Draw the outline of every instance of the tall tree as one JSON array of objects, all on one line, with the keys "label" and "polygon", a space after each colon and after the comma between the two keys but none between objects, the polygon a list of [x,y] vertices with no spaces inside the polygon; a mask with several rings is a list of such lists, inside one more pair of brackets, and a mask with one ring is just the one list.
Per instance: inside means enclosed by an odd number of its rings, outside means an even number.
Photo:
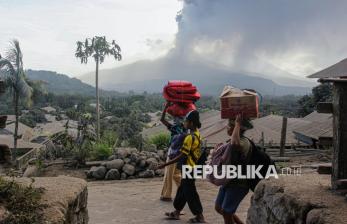
[{"label": "tall tree", "polygon": [[0,73],[4,78],[12,93],[13,97],[13,101],[15,116],[15,120],[14,143],[14,147],[12,155],[14,161],[16,158],[17,150],[18,130],[19,112],[20,114],[19,106],[20,100],[24,100],[26,102],[30,102],[31,97],[32,93],[32,89],[27,83],[23,66],[23,57],[18,40],[13,40],[9,49],[4,59],[0,55]]},{"label": "tall tree", "polygon": [[105,36],[101,37],[102,36],[96,36],[92,38],[86,38],[84,42],[80,41],[77,42],[77,47],[76,51],[75,56],[81,60],[81,63],[87,63],[89,57],[93,57],[95,61],[96,65],[95,79],[96,89],[96,107],[97,125],[96,123],[97,138],[99,141],[100,137],[100,114],[99,95],[98,76],[99,68],[99,64],[103,63],[106,55],[107,56],[109,55],[114,57],[114,59],[119,61],[122,59],[120,47],[115,43],[115,40],[112,40],[112,42],[108,42]]},{"label": "tall tree", "polygon": [[330,102],[332,99],[332,84],[328,83],[324,83],[317,86],[312,89],[312,94],[301,97],[298,102],[299,105],[298,116],[303,117],[311,113],[316,109],[317,103],[322,102]]}]

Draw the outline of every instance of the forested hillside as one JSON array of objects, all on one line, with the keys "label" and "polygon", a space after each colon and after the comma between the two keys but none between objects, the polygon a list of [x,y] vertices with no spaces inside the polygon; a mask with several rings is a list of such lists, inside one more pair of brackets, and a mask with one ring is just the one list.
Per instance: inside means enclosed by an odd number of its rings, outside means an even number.
[{"label": "forested hillside", "polygon": [[27,77],[32,80],[40,80],[44,82],[44,85],[49,93],[50,92],[57,94],[73,94],[90,95],[94,95],[95,93],[95,88],[92,86],[88,84],[84,83],[80,80],[75,78],[70,78],[69,76],[50,71],[38,70],[32,70],[30,69],[26,71],[26,73]]}]

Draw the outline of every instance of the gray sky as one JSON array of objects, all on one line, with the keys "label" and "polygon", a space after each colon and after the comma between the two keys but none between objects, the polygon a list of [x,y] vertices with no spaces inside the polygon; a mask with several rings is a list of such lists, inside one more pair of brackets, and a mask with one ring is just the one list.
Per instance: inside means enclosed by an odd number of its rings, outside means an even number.
[{"label": "gray sky", "polygon": [[[101,68],[109,68],[126,64],[142,59],[154,59],[164,55],[170,51],[175,53],[180,57],[187,57],[194,60],[208,60],[231,68],[264,74],[303,77],[340,60],[347,56],[347,12],[347,1],[342,0],[231,0],[72,0],[49,1],[45,0],[0,0],[0,52],[4,52],[9,40],[15,37],[19,39],[24,53],[25,68],[52,70],[74,76],[78,76],[94,69],[94,64],[82,65],[74,58],[75,42],[94,35],[105,35],[110,39],[115,39],[122,48],[124,58],[123,62],[115,62],[110,58]],[[176,15],[182,8],[182,11],[176,22]]]},{"label": "gray sky", "polygon": [[106,68],[114,67],[141,59],[151,59],[161,56],[173,47],[174,39],[177,32],[177,24],[175,20],[175,16],[182,6],[182,2],[174,0],[58,0],[54,1],[42,0],[0,0],[0,53],[5,52],[11,39],[16,38],[20,41],[21,47],[24,54],[24,63],[26,68],[52,70],[72,76],[77,76],[93,70],[95,66],[92,62],[87,65],[81,65],[74,55],[76,41],[96,35],[105,35],[109,39],[115,39],[122,49],[123,58],[122,62],[116,62],[110,58],[101,67]]}]

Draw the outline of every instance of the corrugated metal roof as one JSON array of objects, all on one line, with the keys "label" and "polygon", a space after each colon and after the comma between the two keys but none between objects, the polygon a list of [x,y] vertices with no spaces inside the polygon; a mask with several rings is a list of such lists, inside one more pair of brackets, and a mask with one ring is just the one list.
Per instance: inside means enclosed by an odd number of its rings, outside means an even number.
[{"label": "corrugated metal roof", "polygon": [[308,76],[308,78],[331,78],[346,77],[347,75],[347,58],[339,62],[320,71]]},{"label": "corrugated metal roof", "polygon": [[[282,124],[283,117],[276,115],[269,115],[252,121],[254,128],[246,132],[245,135],[251,139],[256,143],[261,143],[261,133],[264,132],[264,141],[265,145],[269,145],[278,146],[280,145],[281,134]],[[297,145],[298,141],[294,135],[293,130],[301,126],[310,123],[298,118],[288,118],[287,122],[286,145]]]},{"label": "corrugated metal roof", "polygon": [[[51,136],[58,133],[63,131],[66,129],[65,127],[67,120],[63,120],[57,121],[54,119],[53,121],[50,117],[49,122],[42,123],[38,123],[36,127],[34,129],[33,128],[35,137],[40,136]],[[73,120],[69,120],[68,127],[69,125],[69,130],[72,130],[77,129],[78,123],[78,122]]]},{"label": "corrugated metal roof", "polygon": [[[281,133],[282,125],[282,116],[273,115],[269,115],[261,118],[256,119],[252,121],[254,128],[246,132],[245,135],[256,143],[260,143],[261,141],[262,131],[264,134],[264,139],[265,145],[271,145],[275,146],[280,144]],[[214,124],[206,128],[201,128],[201,134],[203,139],[207,140],[208,144],[215,144],[226,141],[230,138],[227,134],[226,126],[227,124],[227,120],[223,120],[220,118],[220,114],[219,114],[213,118],[210,118],[210,122]],[[298,144],[298,141],[295,137],[293,130],[301,126],[310,123],[298,118],[288,118],[287,126],[286,145]]]},{"label": "corrugated metal roof", "polygon": [[[264,133],[265,145],[269,145],[278,146],[280,143],[282,123],[282,116],[273,115],[269,115],[252,121],[254,128],[244,134],[258,144],[261,140],[262,131]],[[206,140],[209,145],[213,145],[219,143],[227,141],[230,137],[227,133],[227,129],[226,129],[228,121],[225,119],[221,119],[220,111],[208,111],[210,112],[201,113],[201,117],[202,127],[200,130],[201,135],[203,140]],[[305,125],[309,124],[312,122],[297,118],[288,118],[287,127],[286,146],[294,145],[298,145],[298,141],[295,137],[293,130]],[[169,131],[162,125],[146,129],[143,132],[143,136],[147,137]]]},{"label": "corrugated metal roof", "polygon": [[[33,134],[33,129],[28,126],[24,125],[23,123],[19,122],[18,125],[18,135],[22,135],[22,139],[28,141],[33,137],[34,133]],[[7,122],[6,126],[4,129],[0,130],[0,134],[11,134],[13,135],[15,128],[15,122]]]},{"label": "corrugated metal roof", "polygon": [[321,137],[328,137],[332,138],[333,136],[333,118],[331,114],[329,114],[318,113],[315,111],[313,112],[302,119],[311,122],[306,125],[297,128],[293,130],[294,132],[313,139],[317,140]]},{"label": "corrugated metal roof", "polygon": [[332,114],[320,113],[319,113],[316,111],[313,112],[303,118],[304,120],[313,122],[317,122],[329,120],[332,120]]},{"label": "corrugated metal roof", "polygon": [[[34,148],[38,148],[42,146],[41,144],[33,143],[26,141],[25,141],[22,139],[18,139],[17,144],[17,148],[30,149]],[[0,143],[3,144],[7,145],[9,148],[13,148],[14,146],[14,139],[13,135],[0,135]]]},{"label": "corrugated metal roof", "polygon": [[[220,121],[220,112],[215,110],[209,110],[211,111],[202,112],[200,115],[200,119],[202,124],[202,128],[200,130],[201,134],[202,133],[210,127],[215,124],[216,118],[218,116]],[[165,126],[160,123],[158,126],[156,126],[149,128],[145,128],[142,132],[142,136],[146,138],[155,135],[162,133],[169,133],[169,132]]]}]

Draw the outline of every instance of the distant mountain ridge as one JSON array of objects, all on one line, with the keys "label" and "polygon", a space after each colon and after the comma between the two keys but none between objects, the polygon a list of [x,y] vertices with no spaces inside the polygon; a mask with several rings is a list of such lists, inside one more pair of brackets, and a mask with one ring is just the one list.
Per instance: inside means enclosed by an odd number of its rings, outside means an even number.
[{"label": "distant mountain ridge", "polygon": [[[30,70],[26,70],[26,74],[29,79],[34,80],[40,80],[44,82],[44,86],[46,87],[47,91],[56,94],[60,95],[65,94],[72,95],[76,94],[80,95],[95,96],[95,87],[91,85],[87,84],[76,78],[72,78],[64,74],[60,74],[56,72],[43,70],[34,70],[28,69]],[[107,96],[114,95],[120,95],[120,93],[115,91],[108,91],[100,90],[102,94]]]},{"label": "distant mountain ridge", "polygon": [[[290,86],[280,85],[270,79],[260,75],[256,76],[250,73],[239,71],[235,71],[229,70],[221,66],[214,65],[200,61],[191,61],[176,57],[168,56],[151,61],[148,60],[138,61],[134,63],[111,69],[99,70],[100,77],[99,82],[101,87],[108,90],[115,90],[123,92],[131,90],[138,92],[161,92],[164,85],[170,80],[186,80],[191,81],[198,87],[200,92],[204,95],[218,95],[224,86],[228,84],[240,88],[247,88],[254,89],[263,95],[289,95],[287,94],[302,95],[306,94],[311,91],[311,87],[295,86]],[[85,83],[94,83],[93,72],[80,77]],[[300,84],[300,80],[295,82]]]},{"label": "distant mountain ridge", "polygon": [[[140,61],[127,65],[112,69],[100,70],[99,82],[102,89],[101,91],[103,96],[123,95],[120,93],[132,91],[141,93],[145,91],[151,93],[156,93],[161,92],[164,85],[170,80],[187,80],[193,82],[198,88],[202,95],[218,95],[224,86],[228,84],[241,88],[245,88],[254,89],[263,95],[275,95],[279,96],[292,94],[297,95],[303,95],[311,92],[310,87],[280,85],[270,79],[254,75],[250,73],[239,71],[232,71],[219,66],[215,66],[197,61],[190,61],[174,58],[167,57],[151,61]],[[94,73],[90,73],[80,77],[82,81],[76,78],[70,78],[69,76],[51,71],[28,69],[26,73],[29,79],[44,81],[47,91],[57,94],[75,94],[95,96],[95,87],[93,85],[95,80]]]}]

